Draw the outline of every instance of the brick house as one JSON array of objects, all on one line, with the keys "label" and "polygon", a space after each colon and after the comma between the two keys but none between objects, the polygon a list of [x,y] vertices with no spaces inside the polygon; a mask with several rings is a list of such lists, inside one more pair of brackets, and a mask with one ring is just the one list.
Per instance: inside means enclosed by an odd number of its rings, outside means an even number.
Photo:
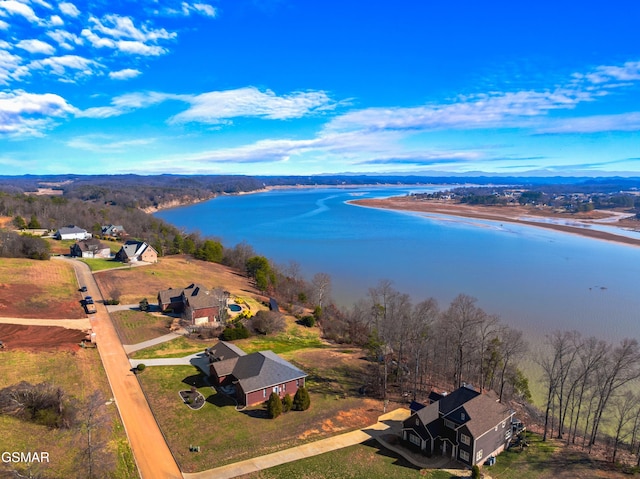
[{"label": "brick house", "polygon": [[305,385],[307,374],[302,371],[271,351],[263,351],[247,354],[235,345],[222,341],[205,351],[210,361],[210,377],[213,384],[234,395],[239,404],[246,406],[252,406],[265,402],[273,391],[282,398],[288,393],[292,398],[299,388]]},{"label": "brick house", "polygon": [[194,283],[185,288],[163,290],[158,293],[158,304],[161,311],[165,312],[170,311],[181,314],[182,318],[190,324],[194,326],[213,323],[218,323],[222,322],[225,309],[227,305],[228,293],[217,290],[210,290],[200,284]]},{"label": "brick house", "polygon": [[158,254],[156,250],[146,242],[140,241],[128,240],[116,254],[116,260],[126,263],[131,263],[140,261],[150,263],[157,263]]},{"label": "brick house", "polygon": [[436,455],[447,456],[468,466],[482,464],[488,457],[495,456],[508,447],[514,433],[513,418],[515,412],[497,401],[497,396],[492,392],[482,394],[468,386],[463,386],[450,394],[440,395],[440,398],[413,413],[410,417],[403,422],[402,438],[409,447],[420,451],[428,456]]}]

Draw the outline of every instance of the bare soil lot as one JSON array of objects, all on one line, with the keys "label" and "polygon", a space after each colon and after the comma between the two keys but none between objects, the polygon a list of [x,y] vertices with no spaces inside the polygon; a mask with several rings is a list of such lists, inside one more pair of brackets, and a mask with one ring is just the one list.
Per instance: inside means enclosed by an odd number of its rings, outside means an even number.
[{"label": "bare soil lot", "polygon": [[169,327],[173,319],[163,316],[159,316],[139,311],[129,310],[111,313],[112,320],[120,338],[123,344],[135,344],[155,338],[163,335],[169,333]]},{"label": "bare soil lot", "polygon": [[9,324],[0,324],[0,339],[5,343],[5,349],[1,351],[0,354],[11,350],[36,351],[77,351],[79,349],[79,342],[87,335],[81,331],[53,326],[32,326]]},{"label": "bare soil lot", "polygon": [[258,291],[251,285],[246,277],[223,265],[196,260],[184,255],[162,257],[157,264],[114,270],[98,271],[94,276],[105,298],[119,296],[122,304],[134,304],[146,297],[150,303],[156,303],[157,294],[161,290],[172,288],[183,288],[194,282],[200,283],[209,288],[220,287],[234,295],[248,295],[259,296]]},{"label": "bare soil lot", "polygon": [[59,261],[38,261],[26,259],[17,259],[3,258],[0,264],[0,316],[5,317],[54,319],[77,319],[84,318],[85,314],[79,302],[81,298],[72,266]]}]

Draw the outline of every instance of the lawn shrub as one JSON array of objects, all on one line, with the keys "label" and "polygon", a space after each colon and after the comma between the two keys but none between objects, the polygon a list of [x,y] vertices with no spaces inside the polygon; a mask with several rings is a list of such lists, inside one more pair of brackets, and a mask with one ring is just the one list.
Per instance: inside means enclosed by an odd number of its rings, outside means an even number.
[{"label": "lawn shrub", "polygon": [[286,413],[286,412],[290,411],[293,407],[293,398],[287,393],[282,400],[282,411]]},{"label": "lawn shrub", "polygon": [[268,400],[267,405],[267,409],[269,418],[274,419],[281,415],[283,411],[282,403],[279,396],[274,392],[272,392]]},{"label": "lawn shrub", "polygon": [[315,317],[312,315],[306,315],[300,319],[300,324],[307,327],[312,327],[315,325],[316,321]]},{"label": "lawn shrub", "polygon": [[298,388],[293,400],[293,410],[299,411],[303,411],[307,410],[310,406],[310,397],[308,392],[304,386]]}]

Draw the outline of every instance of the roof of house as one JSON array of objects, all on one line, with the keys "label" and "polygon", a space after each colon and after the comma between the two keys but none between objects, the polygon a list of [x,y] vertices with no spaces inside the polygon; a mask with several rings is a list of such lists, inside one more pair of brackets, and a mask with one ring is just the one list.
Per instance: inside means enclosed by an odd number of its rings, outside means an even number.
[{"label": "roof of house", "polygon": [[207,288],[200,284],[194,283],[183,289],[184,302],[194,309],[201,309],[203,308],[219,306],[219,301]]},{"label": "roof of house", "polygon": [[219,341],[216,345],[206,349],[205,352],[209,357],[215,361],[223,361],[228,359],[235,358],[246,355],[246,353],[234,344],[227,342],[223,341]]},{"label": "roof of house", "polygon": [[125,231],[122,225],[102,225],[101,229],[103,234],[112,234]]},{"label": "roof of house", "polygon": [[93,238],[89,238],[91,239],[81,240],[75,243],[79,247],[81,251],[93,251],[93,252],[101,250],[109,249],[109,247],[100,242],[100,240]]},{"label": "roof of house", "polygon": [[262,351],[217,362],[212,363],[212,367],[218,376],[232,374],[237,380],[245,394],[254,391],[267,388],[305,377],[308,375],[271,351]]},{"label": "roof of house", "polygon": [[74,234],[87,233],[87,231],[86,230],[74,225],[69,225],[59,228],[58,232],[60,235],[65,234]]},{"label": "roof of house", "polygon": [[177,303],[182,301],[182,295],[183,289],[170,289],[166,290],[159,291],[158,296],[159,300],[162,304],[166,304]]},{"label": "roof of house", "polygon": [[120,251],[124,252],[127,258],[132,258],[137,257],[141,255],[148,249],[153,249],[148,243],[141,241],[132,240],[128,240],[122,247]]},{"label": "roof of house", "polygon": [[469,419],[465,424],[473,435],[474,437],[478,437],[494,427],[501,422],[506,420],[514,413],[511,409],[498,402],[498,396],[491,392],[489,393],[480,395],[467,402],[463,407]]}]

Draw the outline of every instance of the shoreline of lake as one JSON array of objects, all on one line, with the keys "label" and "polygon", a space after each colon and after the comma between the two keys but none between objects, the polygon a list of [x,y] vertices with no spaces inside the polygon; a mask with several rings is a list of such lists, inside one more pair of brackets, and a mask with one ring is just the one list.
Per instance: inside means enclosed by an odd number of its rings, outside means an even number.
[{"label": "shoreline of lake", "polygon": [[[418,202],[404,197],[393,197],[384,199],[361,199],[348,201],[349,204],[370,208],[421,213],[437,216],[443,215],[457,217],[499,222],[505,222],[528,226],[548,229],[564,233],[573,234],[597,240],[612,242],[629,246],[640,247],[640,239],[597,230],[589,229],[589,223],[583,222],[575,226],[553,222],[544,222],[524,219],[517,215],[508,215],[503,212],[497,213],[494,209],[483,212],[483,207],[471,207],[454,203],[433,203],[429,201]],[[567,219],[555,216],[539,216],[543,218],[559,221],[567,221]]]}]

